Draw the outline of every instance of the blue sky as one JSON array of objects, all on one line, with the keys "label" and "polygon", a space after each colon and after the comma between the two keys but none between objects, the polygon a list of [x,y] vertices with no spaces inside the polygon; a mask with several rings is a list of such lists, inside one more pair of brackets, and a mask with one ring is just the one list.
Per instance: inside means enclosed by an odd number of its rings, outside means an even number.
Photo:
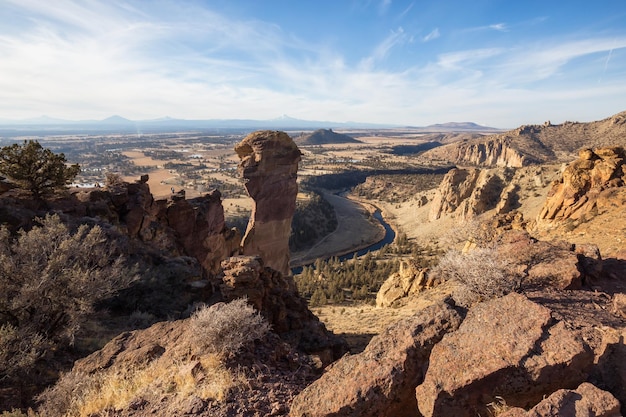
[{"label": "blue sky", "polygon": [[453,121],[470,121],[502,128],[531,123],[599,120],[626,109],[626,2],[620,0],[577,1],[533,0],[514,1],[344,0],[232,0],[196,1],[0,0],[0,119],[21,119],[42,116],[70,119],[100,119],[116,114],[135,120],[168,117],[191,119],[237,118],[270,119],[286,114],[299,119],[391,123],[417,126]]}]

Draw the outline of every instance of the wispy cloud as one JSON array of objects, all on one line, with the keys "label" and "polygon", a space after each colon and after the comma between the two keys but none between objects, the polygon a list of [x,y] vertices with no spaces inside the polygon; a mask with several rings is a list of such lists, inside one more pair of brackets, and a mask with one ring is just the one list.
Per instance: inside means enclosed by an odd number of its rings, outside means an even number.
[{"label": "wispy cloud", "polygon": [[424,42],[428,42],[435,39],[439,38],[441,36],[438,28],[436,28],[432,30],[432,31],[422,38],[423,43]]},{"label": "wispy cloud", "polygon": [[381,42],[376,46],[370,55],[361,61],[361,67],[369,69],[376,63],[385,59],[389,54],[392,48],[411,39],[407,35],[402,27],[400,27],[392,32]]},{"label": "wispy cloud", "polygon": [[495,30],[493,31],[505,32],[509,31],[509,26],[505,23],[494,23],[494,24],[472,27],[462,29],[462,32],[471,32],[488,31]]},{"label": "wispy cloud", "polygon": [[416,3],[412,2],[397,16],[397,19],[400,20],[404,18],[411,10],[414,6],[415,4]]}]

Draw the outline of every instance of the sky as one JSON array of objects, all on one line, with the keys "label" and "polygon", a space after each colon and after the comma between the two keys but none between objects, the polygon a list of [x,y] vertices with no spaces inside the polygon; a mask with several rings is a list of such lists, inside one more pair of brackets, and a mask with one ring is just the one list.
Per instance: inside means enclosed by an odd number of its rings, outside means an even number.
[{"label": "sky", "polygon": [[519,0],[211,0],[53,0],[0,0],[0,120],[28,119],[43,116],[74,120],[103,119],[115,114],[137,121],[167,117],[186,119],[274,119],[283,115],[304,120],[352,121],[420,126],[449,122],[472,122],[500,128],[513,128],[523,124],[598,120],[626,110],[626,2],[622,0]]}]

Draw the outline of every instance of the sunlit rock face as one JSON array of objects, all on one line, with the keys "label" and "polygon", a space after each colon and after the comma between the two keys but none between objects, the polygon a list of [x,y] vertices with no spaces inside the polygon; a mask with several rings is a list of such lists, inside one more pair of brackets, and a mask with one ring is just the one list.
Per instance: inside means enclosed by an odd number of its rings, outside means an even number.
[{"label": "sunlit rock face", "polygon": [[301,152],[295,143],[286,133],[278,131],[259,131],[249,134],[234,148],[241,161],[238,168],[239,173],[244,179],[247,192],[254,201],[251,217],[241,247],[243,255],[259,255],[264,261],[265,265],[286,275],[289,275],[289,250],[288,245],[292,219],[295,211],[298,188],[296,184],[298,164],[301,159]]}]

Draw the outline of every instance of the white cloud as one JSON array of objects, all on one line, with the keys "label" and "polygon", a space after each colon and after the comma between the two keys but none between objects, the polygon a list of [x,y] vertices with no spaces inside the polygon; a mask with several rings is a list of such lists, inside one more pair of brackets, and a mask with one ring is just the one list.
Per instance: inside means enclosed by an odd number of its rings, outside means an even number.
[{"label": "white cloud", "polygon": [[441,36],[438,28],[436,28],[432,30],[432,31],[422,38],[423,43],[424,42],[428,42],[435,39],[439,38]]},{"label": "white cloud", "polygon": [[361,61],[360,67],[368,69],[373,67],[372,66],[376,63],[384,60],[389,54],[392,48],[410,39],[401,26],[397,30],[393,31],[381,42],[376,46],[370,55]]}]

